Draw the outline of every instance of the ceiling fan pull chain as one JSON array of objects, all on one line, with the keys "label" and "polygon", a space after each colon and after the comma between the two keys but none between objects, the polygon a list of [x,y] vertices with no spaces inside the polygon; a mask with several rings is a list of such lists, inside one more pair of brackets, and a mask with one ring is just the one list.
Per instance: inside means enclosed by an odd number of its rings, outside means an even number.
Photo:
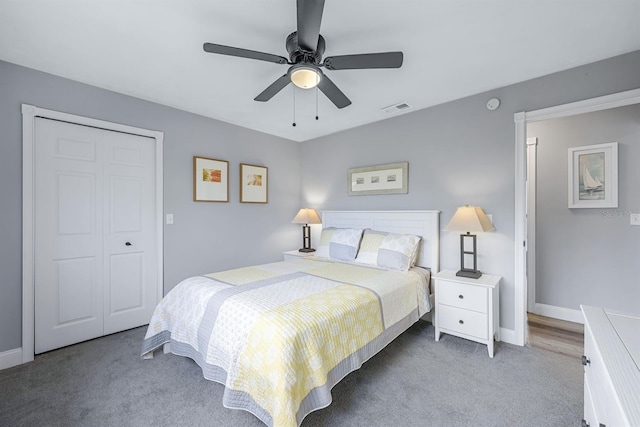
[{"label": "ceiling fan pull chain", "polygon": [[318,109],[318,88],[319,78],[320,77],[316,76],[316,80],[317,80],[315,89],[316,95],[316,114],[315,119],[318,120],[319,120]]},{"label": "ceiling fan pull chain", "polygon": [[296,119],[295,115],[296,111],[295,100],[295,94],[296,92],[295,85],[292,85],[293,89],[293,121],[292,126],[295,127],[296,125]]}]

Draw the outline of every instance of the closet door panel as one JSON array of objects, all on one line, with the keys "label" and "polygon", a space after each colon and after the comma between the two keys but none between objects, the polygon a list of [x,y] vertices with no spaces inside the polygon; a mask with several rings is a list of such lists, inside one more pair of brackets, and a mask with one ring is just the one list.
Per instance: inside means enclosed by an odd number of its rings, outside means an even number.
[{"label": "closet door panel", "polygon": [[105,246],[105,280],[106,284],[104,297],[105,333],[110,333],[146,324],[149,322],[157,301],[157,269],[155,215],[155,141],[150,138],[121,134],[109,139],[105,164],[105,180],[108,190],[104,200],[105,218],[104,230]]},{"label": "closet door panel", "polygon": [[34,273],[35,293],[35,352],[40,353],[103,335],[103,306],[102,302],[103,276],[103,244],[101,200],[103,196],[102,173],[98,140],[95,129],[47,119],[36,119],[35,186],[35,269]]}]

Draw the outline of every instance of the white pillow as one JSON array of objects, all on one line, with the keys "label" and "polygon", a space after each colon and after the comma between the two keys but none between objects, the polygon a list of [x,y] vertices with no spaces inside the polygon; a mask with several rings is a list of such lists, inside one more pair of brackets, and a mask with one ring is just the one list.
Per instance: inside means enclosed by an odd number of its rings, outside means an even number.
[{"label": "white pillow", "polygon": [[387,234],[384,238],[378,250],[377,265],[380,267],[404,271],[409,269],[417,256],[418,248],[421,239],[419,236],[411,235]]}]

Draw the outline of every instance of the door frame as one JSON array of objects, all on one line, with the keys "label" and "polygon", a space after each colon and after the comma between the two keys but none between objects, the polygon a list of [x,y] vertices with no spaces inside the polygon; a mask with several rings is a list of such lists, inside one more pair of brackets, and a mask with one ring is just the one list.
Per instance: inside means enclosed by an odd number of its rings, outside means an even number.
[{"label": "door frame", "polygon": [[527,325],[527,297],[528,293],[526,268],[527,254],[527,140],[526,129],[528,123],[610,109],[640,103],[640,89],[631,90],[537,110],[514,113],[515,131],[515,233],[514,237],[515,257],[515,329],[514,344],[525,345]]},{"label": "door frame", "polygon": [[526,141],[527,145],[527,206],[526,210],[527,220],[527,244],[526,242],[527,258],[526,270],[527,276],[527,312],[534,312],[536,278],[535,280],[536,268],[536,249],[535,242],[536,236],[535,232],[536,220],[536,202],[537,180],[537,137],[527,137]]},{"label": "door frame", "polygon": [[164,289],[163,270],[163,144],[164,132],[134,127],[42,108],[27,104],[22,104],[23,153],[22,200],[22,237],[22,363],[34,361],[35,320],[35,229],[34,225],[35,193],[35,118],[44,118],[113,131],[153,138],[155,142],[155,163],[156,197],[155,216],[157,245],[158,275],[157,304],[163,296]]}]

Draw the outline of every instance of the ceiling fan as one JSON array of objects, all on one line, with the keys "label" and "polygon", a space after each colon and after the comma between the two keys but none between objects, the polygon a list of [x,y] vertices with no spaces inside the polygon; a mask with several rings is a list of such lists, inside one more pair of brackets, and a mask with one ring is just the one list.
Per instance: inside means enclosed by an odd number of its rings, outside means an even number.
[{"label": "ceiling fan", "polygon": [[339,108],[344,108],[352,103],[335,84],[321,71],[321,67],[332,70],[393,68],[400,68],[403,62],[403,52],[391,52],[345,55],[326,57],[322,63],[322,56],[325,51],[325,39],[319,34],[324,6],[324,0],[297,0],[297,30],[289,35],[286,39],[286,49],[289,54],[289,59],[282,56],[234,47],[210,43],[204,43],[203,47],[206,52],[259,60],[281,64],[291,65],[287,73],[280,77],[255,98],[255,101],[267,102],[291,82],[298,87],[305,89],[317,87]]}]

